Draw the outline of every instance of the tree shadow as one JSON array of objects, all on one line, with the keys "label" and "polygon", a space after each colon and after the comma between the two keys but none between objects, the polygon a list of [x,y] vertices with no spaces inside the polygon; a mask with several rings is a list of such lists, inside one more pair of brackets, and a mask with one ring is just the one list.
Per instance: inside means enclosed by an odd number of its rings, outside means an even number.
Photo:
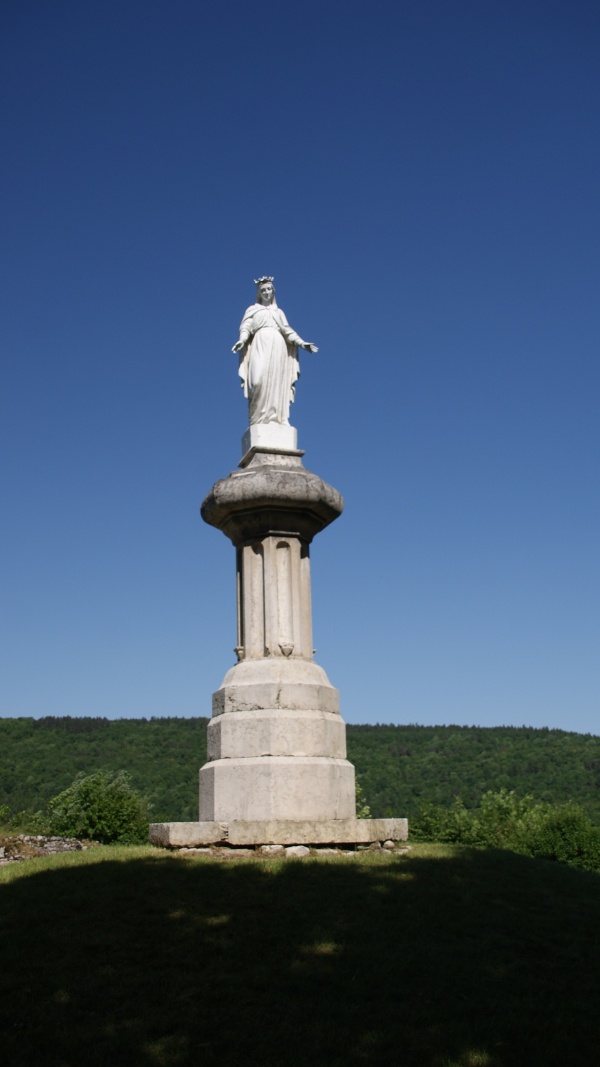
[{"label": "tree shadow", "polygon": [[41,872],[0,887],[2,1047],[8,1063],[59,1067],[218,1064],[396,1064],[408,1067],[585,1067],[596,1062],[599,1008],[596,938],[600,920],[600,878],[506,853],[456,850],[454,855],[386,858],[373,865],[350,859],[331,862],[239,863],[194,861],[160,853],[143,859],[113,860]]}]

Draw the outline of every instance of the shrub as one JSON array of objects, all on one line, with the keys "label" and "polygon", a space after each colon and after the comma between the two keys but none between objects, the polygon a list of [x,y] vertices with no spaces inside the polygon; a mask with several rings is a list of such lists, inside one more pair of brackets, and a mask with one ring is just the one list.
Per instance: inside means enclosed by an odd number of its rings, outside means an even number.
[{"label": "shrub", "polygon": [[26,833],[31,834],[48,834],[50,830],[47,813],[41,810],[35,811],[30,809],[26,809],[10,815],[6,823],[7,828],[12,832]]},{"label": "shrub", "polygon": [[530,826],[526,844],[528,854],[542,858],[566,863],[571,866],[594,872],[600,872],[600,827],[594,826],[581,808],[574,804],[568,803],[550,809],[544,818],[536,824]]},{"label": "shrub", "polygon": [[474,814],[472,833],[472,843],[492,847],[508,848],[519,851],[528,838],[530,825],[538,823],[545,818],[551,806],[537,801],[529,793],[521,798],[513,791],[502,789],[497,792],[488,791],[482,796],[479,808]]},{"label": "shrub", "polygon": [[87,838],[106,843],[118,842],[124,844],[146,842],[148,835],[148,800],[133,788],[129,774],[123,771],[115,772],[99,771],[90,775],[79,774],[72,785],[50,801],[48,807],[49,824],[52,833],[66,836]]},{"label": "shrub", "polygon": [[477,847],[504,848],[523,854],[561,862],[590,871],[600,872],[600,827],[595,827],[581,808],[573,803],[557,805],[536,801],[531,795],[519,798],[515,792],[503,789],[498,792],[488,792],[482,797],[478,808],[467,810],[460,798],[456,798],[451,808],[445,809],[438,805],[424,804],[411,826],[411,835],[415,840],[459,843]]},{"label": "shrub", "polygon": [[355,790],[356,814],[356,819],[371,819],[371,809],[369,804],[367,803],[363,788],[358,781],[356,781]]},{"label": "shrub", "polygon": [[455,797],[453,804],[449,809],[429,802],[423,803],[416,819],[411,822],[410,827],[411,837],[418,841],[455,842],[474,843],[471,839],[473,818],[472,813],[467,810],[459,797]]}]

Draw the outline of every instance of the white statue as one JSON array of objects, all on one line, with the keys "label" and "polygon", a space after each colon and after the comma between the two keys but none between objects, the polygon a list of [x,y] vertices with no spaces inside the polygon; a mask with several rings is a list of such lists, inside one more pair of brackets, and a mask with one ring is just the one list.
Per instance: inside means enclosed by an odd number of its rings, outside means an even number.
[{"label": "white statue", "polygon": [[305,342],[290,327],[282,310],[277,307],[273,277],[264,276],[254,281],[257,287],[257,302],[246,310],[240,328],[239,340],[233,347],[232,352],[240,354],[239,374],[244,392],[249,402],[249,421],[251,425],[272,423],[289,426],[289,407],[294,400],[295,384],[300,374],[297,347],[315,353],[319,350],[314,344]]}]

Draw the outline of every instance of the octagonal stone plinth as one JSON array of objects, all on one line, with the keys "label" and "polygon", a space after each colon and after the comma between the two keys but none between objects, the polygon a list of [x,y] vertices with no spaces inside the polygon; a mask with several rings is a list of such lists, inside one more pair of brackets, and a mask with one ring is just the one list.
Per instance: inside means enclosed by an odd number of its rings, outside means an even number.
[{"label": "octagonal stone plinth", "polygon": [[294,711],[287,709],[272,708],[224,714],[212,719],[207,730],[207,755],[209,760],[250,757],[277,756],[288,756],[291,752],[298,756],[345,758],[346,754],[345,725],[340,715],[319,710]]},{"label": "octagonal stone plinth", "polygon": [[339,695],[319,665],[302,659],[274,656],[268,658],[244,660],[228,671],[221,687],[213,696],[213,716],[208,726],[208,761],[200,770],[200,819],[208,821],[316,819],[353,819],[355,812],[354,768],[346,759],[345,725],[339,713]]},{"label": "octagonal stone plinth", "polygon": [[200,811],[202,820],[223,822],[263,820],[309,820],[346,819],[355,817],[355,791],[354,768],[347,760],[327,757],[275,756],[217,759],[204,765],[200,777]]}]

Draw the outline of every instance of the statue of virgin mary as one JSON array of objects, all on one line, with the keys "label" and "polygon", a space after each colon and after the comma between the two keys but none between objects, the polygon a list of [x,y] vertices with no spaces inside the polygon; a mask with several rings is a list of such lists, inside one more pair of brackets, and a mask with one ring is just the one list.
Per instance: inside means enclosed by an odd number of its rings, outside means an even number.
[{"label": "statue of virgin mary", "polygon": [[289,407],[294,400],[295,384],[300,374],[297,349],[301,348],[314,353],[319,351],[314,344],[305,342],[289,325],[284,313],[277,307],[273,277],[264,276],[254,281],[257,287],[257,301],[246,310],[241,323],[239,339],[231,351],[240,355],[239,375],[242,380],[242,386],[249,403],[249,425],[274,423],[289,426]]}]

